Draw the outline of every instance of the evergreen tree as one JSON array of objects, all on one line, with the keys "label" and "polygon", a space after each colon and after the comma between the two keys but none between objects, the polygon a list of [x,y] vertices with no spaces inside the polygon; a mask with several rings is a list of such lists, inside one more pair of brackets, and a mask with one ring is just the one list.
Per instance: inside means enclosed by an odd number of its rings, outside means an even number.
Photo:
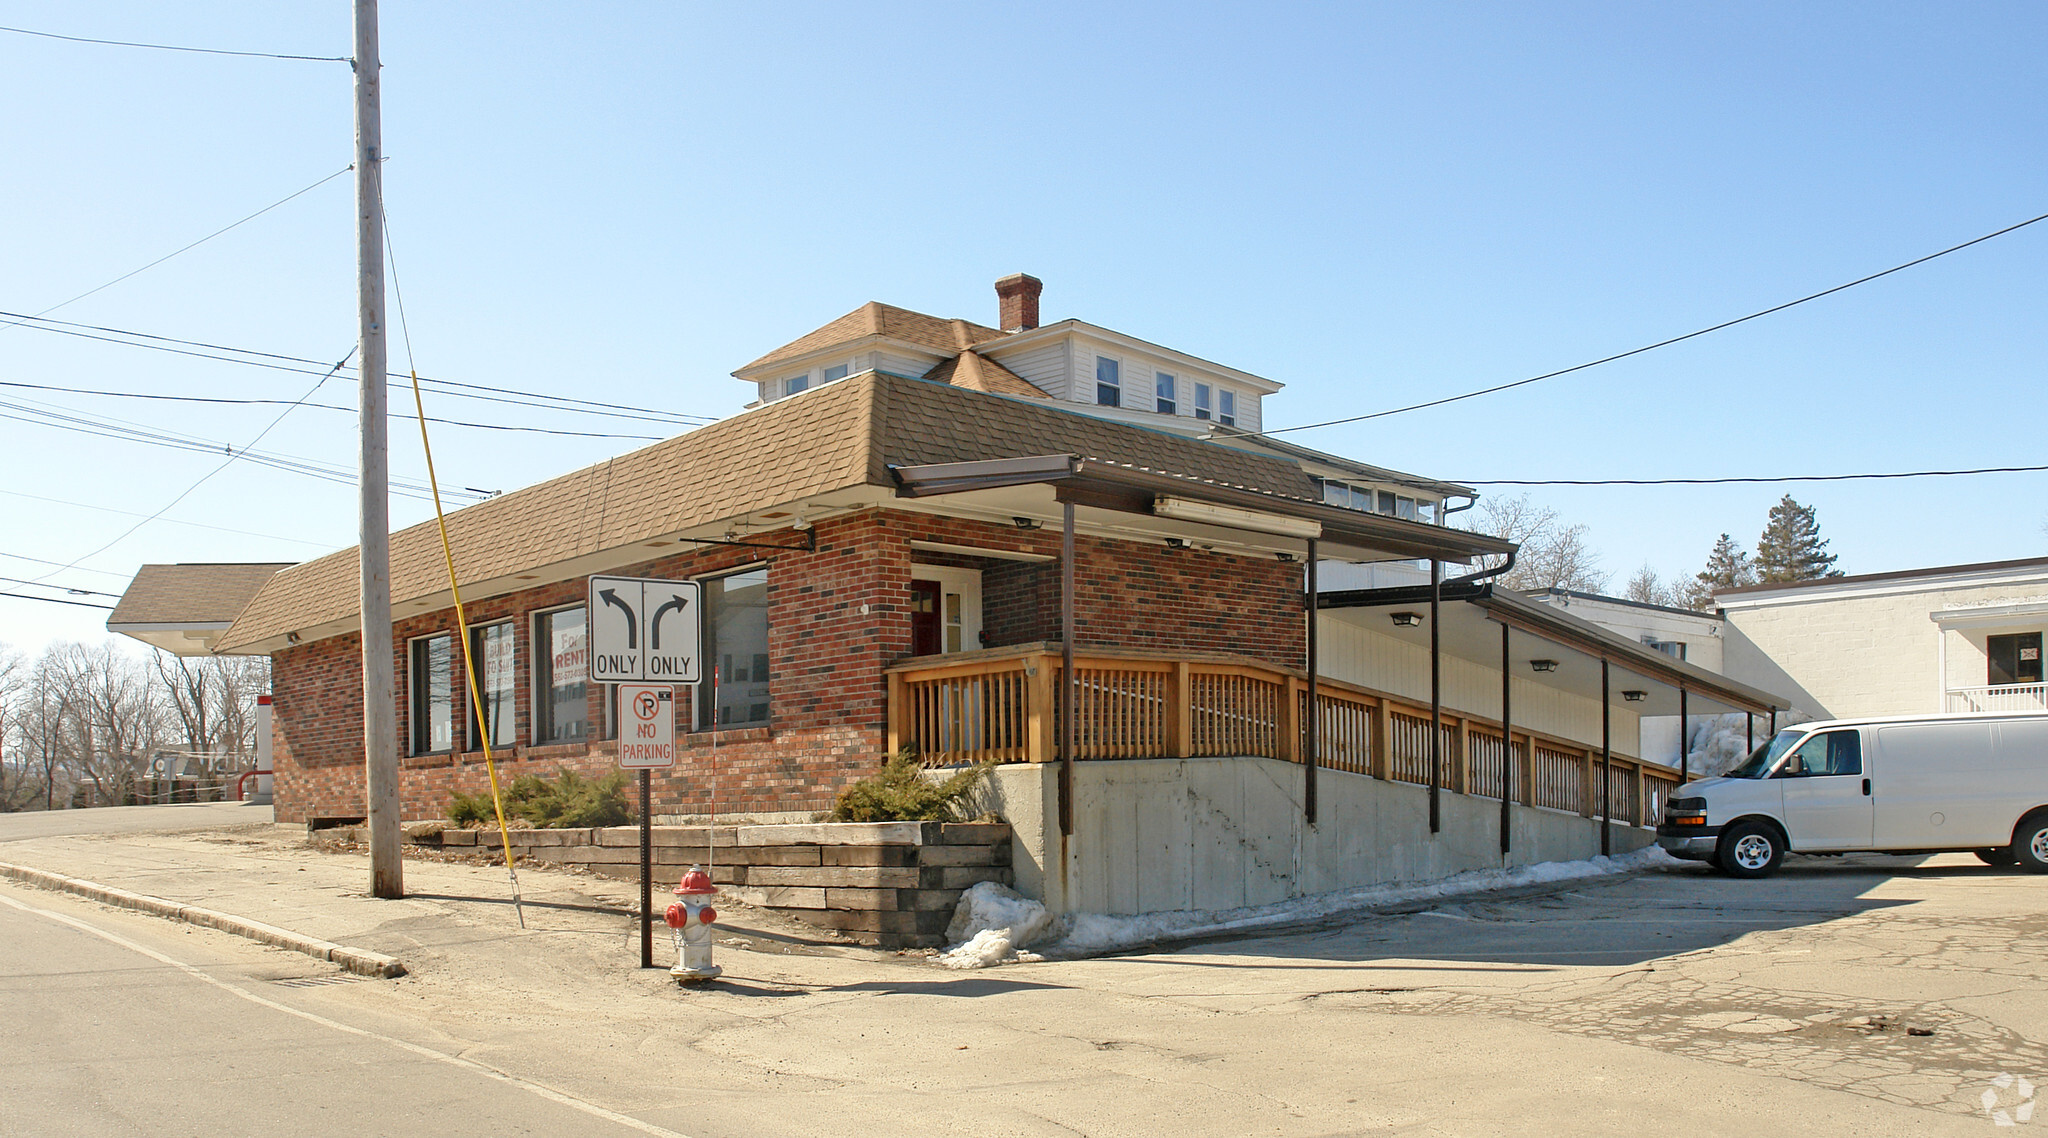
[{"label": "evergreen tree", "polygon": [[1755,563],[1757,579],[1763,583],[1799,582],[1843,575],[1834,565],[1838,557],[1826,551],[1827,541],[1820,537],[1814,507],[1799,505],[1788,493],[1770,510],[1766,526],[1760,538]]},{"label": "evergreen tree", "polygon": [[1704,569],[1698,573],[1683,597],[1688,607],[1703,610],[1712,608],[1712,595],[1715,590],[1738,587],[1757,583],[1756,569],[1747,555],[1728,533],[1722,533],[1711,550]]}]

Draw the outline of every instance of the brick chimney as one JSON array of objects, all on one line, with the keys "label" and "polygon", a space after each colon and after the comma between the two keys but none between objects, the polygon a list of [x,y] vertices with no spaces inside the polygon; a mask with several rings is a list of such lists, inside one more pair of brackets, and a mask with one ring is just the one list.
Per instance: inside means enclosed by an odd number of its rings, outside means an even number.
[{"label": "brick chimney", "polygon": [[1039,300],[1043,285],[1040,280],[1027,274],[1018,273],[1005,277],[994,283],[999,299],[999,328],[1005,332],[1027,331],[1039,327]]}]

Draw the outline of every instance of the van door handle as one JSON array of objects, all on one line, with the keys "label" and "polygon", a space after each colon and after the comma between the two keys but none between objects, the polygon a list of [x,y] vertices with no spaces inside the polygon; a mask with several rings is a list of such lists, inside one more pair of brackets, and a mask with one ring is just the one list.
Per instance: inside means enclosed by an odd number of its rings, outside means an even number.
[{"label": "van door handle", "polygon": [[1871,795],[1871,780],[1865,777],[1862,781],[1862,794],[1867,797]]}]

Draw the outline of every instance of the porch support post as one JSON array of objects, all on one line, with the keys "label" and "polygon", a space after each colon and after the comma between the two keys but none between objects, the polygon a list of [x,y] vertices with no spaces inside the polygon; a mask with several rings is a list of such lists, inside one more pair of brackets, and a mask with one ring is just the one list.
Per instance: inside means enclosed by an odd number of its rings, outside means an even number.
[{"label": "porch support post", "polygon": [[1753,736],[1754,732],[1754,712],[1745,712],[1745,756],[1754,749],[1755,745]]},{"label": "porch support post", "polygon": [[1609,661],[1603,656],[1601,660],[1601,686],[1602,708],[1601,717],[1602,751],[1600,797],[1601,813],[1600,853],[1604,856],[1611,853],[1611,782],[1612,764],[1611,741],[1611,705],[1609,667]]},{"label": "porch support post", "polygon": [[1443,780],[1440,617],[1441,581],[1441,561],[1432,558],[1430,565],[1430,600],[1428,617],[1430,632],[1431,723],[1429,737],[1431,764],[1431,779],[1429,797],[1429,824],[1431,835],[1441,831],[1440,792]]},{"label": "porch support post", "polygon": [[1948,709],[1947,685],[1949,677],[1947,656],[1948,630],[1945,626],[1937,623],[1937,697],[1935,714],[1946,714]]},{"label": "porch support post", "polygon": [[1071,501],[1064,501],[1061,555],[1061,588],[1062,666],[1058,721],[1060,768],[1058,782],[1058,809],[1061,834],[1073,834],[1074,730],[1075,706],[1078,687],[1074,661],[1075,589],[1075,507]]},{"label": "porch support post", "polygon": [[1680,736],[1679,740],[1681,785],[1689,780],[1688,690],[1681,684],[1679,689],[1680,703]]},{"label": "porch support post", "polygon": [[1501,807],[1499,841],[1500,852],[1505,857],[1510,851],[1511,807],[1515,786],[1512,761],[1513,725],[1511,709],[1510,628],[1504,621],[1501,625],[1502,700],[1501,727],[1503,746],[1500,780]]},{"label": "porch support post", "polygon": [[1305,605],[1306,621],[1306,662],[1308,681],[1304,744],[1302,758],[1304,766],[1304,808],[1306,821],[1313,826],[1317,821],[1317,774],[1319,758],[1319,732],[1318,581],[1317,573],[1318,541],[1312,538],[1307,540],[1306,591]]},{"label": "porch support post", "polygon": [[1777,715],[1778,709],[1773,706],[1770,710],[1769,719],[1769,735],[1774,738],[1777,732]]}]

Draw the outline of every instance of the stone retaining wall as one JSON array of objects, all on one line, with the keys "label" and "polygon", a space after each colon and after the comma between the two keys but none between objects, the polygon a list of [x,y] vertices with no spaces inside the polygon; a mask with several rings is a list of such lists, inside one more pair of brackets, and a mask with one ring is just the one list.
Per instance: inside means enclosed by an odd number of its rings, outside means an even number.
[{"label": "stone retaining wall", "polygon": [[[980,881],[1012,883],[1010,825],[901,822],[652,827],[651,851],[660,908],[683,871],[692,866],[709,867],[716,885],[743,900],[884,948],[939,946],[962,891]],[[638,881],[638,826],[579,829],[511,830],[512,851],[524,860],[576,866],[623,880]],[[412,842],[449,849],[498,850],[498,831],[415,826]]]}]

